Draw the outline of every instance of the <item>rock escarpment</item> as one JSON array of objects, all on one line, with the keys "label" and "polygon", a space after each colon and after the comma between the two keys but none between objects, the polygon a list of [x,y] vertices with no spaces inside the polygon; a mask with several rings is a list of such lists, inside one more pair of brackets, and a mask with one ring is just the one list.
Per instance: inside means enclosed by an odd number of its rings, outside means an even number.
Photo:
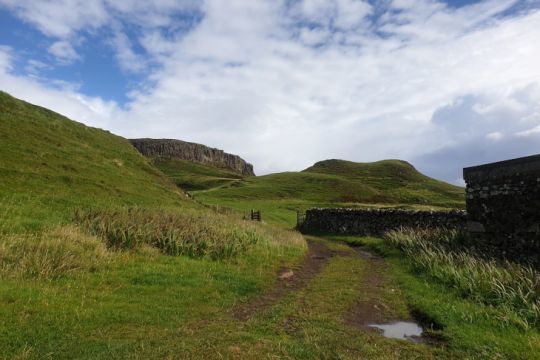
[{"label": "rock escarpment", "polygon": [[149,157],[159,157],[191,161],[231,170],[244,176],[254,176],[253,166],[238,156],[230,154],[218,149],[208,147],[204,145],[172,139],[151,139],[146,138],[142,139],[130,139],[131,144],[142,154]]}]

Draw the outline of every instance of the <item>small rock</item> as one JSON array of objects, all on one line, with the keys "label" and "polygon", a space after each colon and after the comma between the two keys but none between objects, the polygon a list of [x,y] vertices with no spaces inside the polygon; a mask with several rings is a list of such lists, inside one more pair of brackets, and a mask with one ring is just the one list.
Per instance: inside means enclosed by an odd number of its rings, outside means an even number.
[{"label": "small rock", "polygon": [[291,278],[294,274],[295,273],[291,270],[287,270],[279,275],[279,279],[281,279],[282,280]]}]

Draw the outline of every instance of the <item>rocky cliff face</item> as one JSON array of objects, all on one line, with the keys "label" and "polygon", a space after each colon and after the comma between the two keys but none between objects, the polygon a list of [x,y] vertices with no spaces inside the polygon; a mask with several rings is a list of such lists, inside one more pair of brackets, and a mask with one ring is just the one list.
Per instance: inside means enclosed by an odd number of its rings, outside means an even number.
[{"label": "rocky cliff face", "polygon": [[226,153],[218,149],[208,147],[204,145],[171,139],[149,139],[131,139],[129,140],[136,149],[145,156],[152,157],[160,157],[177,159],[193,161],[231,170],[239,174],[246,176],[254,176],[253,166],[238,156]]}]

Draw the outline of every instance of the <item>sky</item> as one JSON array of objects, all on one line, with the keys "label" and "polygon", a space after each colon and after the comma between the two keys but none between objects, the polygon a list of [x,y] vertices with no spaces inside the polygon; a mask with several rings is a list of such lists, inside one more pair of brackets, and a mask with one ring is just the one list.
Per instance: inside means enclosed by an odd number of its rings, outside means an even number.
[{"label": "sky", "polygon": [[122,0],[0,0],[0,89],[19,98],[46,107],[87,125],[102,128],[125,137],[175,138],[221,148],[253,163],[257,174],[301,170],[320,160],[335,158],[363,162],[392,158],[407,160],[427,175],[462,185],[462,167],[540,153],[540,0],[437,1],[433,0]]}]

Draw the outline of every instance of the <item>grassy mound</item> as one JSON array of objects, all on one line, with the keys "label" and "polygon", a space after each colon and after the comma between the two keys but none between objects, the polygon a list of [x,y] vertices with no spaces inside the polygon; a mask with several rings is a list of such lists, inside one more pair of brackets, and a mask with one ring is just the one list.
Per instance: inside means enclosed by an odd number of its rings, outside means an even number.
[{"label": "grassy mound", "polygon": [[[391,203],[395,202],[409,204],[426,204],[453,207],[464,206],[464,192],[462,188],[428,177],[420,173],[410,164],[401,160],[386,160],[369,163],[358,163],[341,160],[327,160],[318,162],[311,167],[303,171],[304,173],[337,175],[353,182],[362,184],[376,191],[375,200],[381,199]],[[354,195],[349,198],[358,201],[365,201],[370,196]]]}]

